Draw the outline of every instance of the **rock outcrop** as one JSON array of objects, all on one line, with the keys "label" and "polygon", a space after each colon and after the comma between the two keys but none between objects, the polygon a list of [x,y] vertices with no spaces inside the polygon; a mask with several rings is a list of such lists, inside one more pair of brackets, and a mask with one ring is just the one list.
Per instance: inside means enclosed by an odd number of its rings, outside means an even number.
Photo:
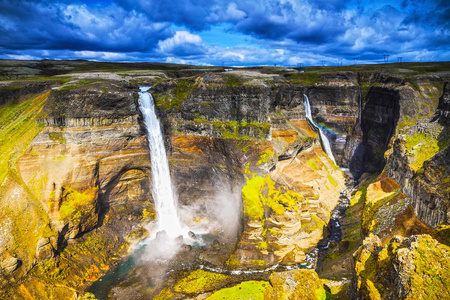
[{"label": "rock outcrop", "polygon": [[406,238],[393,238],[388,244],[383,247],[380,240],[372,235],[364,240],[364,244],[355,254],[355,277],[351,288],[354,298],[363,299],[419,299],[423,298],[434,299],[440,299],[447,298],[450,293],[449,286],[449,272],[448,268],[450,248],[446,245],[439,243],[428,235],[417,235]]},{"label": "rock outcrop", "polygon": [[[87,86],[66,90],[55,89],[50,92],[36,120],[40,132],[27,145],[23,153],[13,166],[16,173],[8,173],[2,186],[2,208],[6,215],[6,223],[2,223],[2,249],[1,254],[7,281],[1,283],[10,287],[2,290],[16,290],[9,297],[26,293],[38,298],[52,293],[52,282],[58,282],[68,287],[61,294],[72,294],[82,282],[96,280],[122,254],[126,253],[126,247],[133,239],[132,234],[140,229],[145,223],[155,218],[149,183],[149,157],[146,137],[139,121],[140,115],[136,100],[136,92],[125,86],[115,83],[94,83]],[[31,276],[17,288],[14,282],[31,271]],[[43,290],[38,289],[39,284],[44,286]]]},{"label": "rock outcrop", "polygon": [[[446,289],[448,245],[446,224],[449,220],[450,178],[449,121],[449,72],[412,75],[400,69],[393,73],[388,70],[326,73],[322,71],[302,72],[264,68],[231,71],[191,68],[183,70],[167,66],[166,70],[138,65],[134,71],[123,72],[72,73],[39,81],[2,82],[0,88],[0,149],[5,155],[0,158],[0,297],[15,299],[75,298],[126,255],[130,245],[150,234],[146,226],[156,218],[151,192],[149,151],[137,100],[137,84],[150,84],[161,123],[173,180],[178,192],[181,215],[185,224],[209,229],[215,239],[208,248],[195,252],[185,246],[186,256],[226,272],[303,264],[309,251],[326,240],[331,212],[342,197],[349,196],[349,210],[342,224],[343,240],[328,244],[330,257],[321,265],[319,274],[346,276],[353,272],[352,297],[360,299],[413,299],[420,297],[444,298],[450,292]],[[326,297],[334,284],[346,286],[347,278],[324,285],[313,270],[302,270],[236,277],[204,271],[177,271],[166,285],[142,292],[141,286],[125,284],[112,290],[111,295],[150,295],[161,298],[176,297],[218,297],[226,295],[248,296],[243,289],[268,299],[306,297],[313,299]],[[8,66],[0,70],[0,77],[9,79],[74,72],[80,67],[77,62],[44,62],[22,65],[15,71]],[[338,167],[324,154],[317,133],[306,121],[303,100],[304,93],[309,97],[313,117],[330,141]],[[192,279],[197,284],[195,292],[183,282]],[[354,272],[350,254],[362,244],[354,256]],[[94,63],[78,62],[85,68]],[[354,185],[353,196],[346,190]],[[425,283],[432,289],[420,289]],[[306,285],[311,293],[305,294]]]}]

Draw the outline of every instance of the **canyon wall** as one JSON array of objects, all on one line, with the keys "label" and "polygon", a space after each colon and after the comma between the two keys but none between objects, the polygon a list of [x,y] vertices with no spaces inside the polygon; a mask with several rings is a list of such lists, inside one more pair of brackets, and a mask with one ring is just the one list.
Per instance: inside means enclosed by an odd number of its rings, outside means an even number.
[{"label": "canyon wall", "polygon": [[[449,212],[449,93],[449,74],[444,72],[410,78],[388,75],[377,71],[360,73],[348,71],[322,74],[308,81],[298,72],[281,73],[252,69],[218,73],[199,71],[176,74],[187,77],[175,78],[169,71],[163,76],[139,77],[139,84],[150,84],[162,125],[171,171],[177,191],[184,224],[205,224],[219,237],[217,243],[225,249],[201,258],[211,264],[232,269],[263,269],[278,264],[294,265],[305,262],[306,256],[326,235],[331,212],[339,201],[340,193],[355,184],[360,193],[358,211],[361,216],[361,238],[375,233],[385,245],[394,236],[428,233],[439,225],[448,224]],[[151,192],[149,151],[137,100],[138,85],[128,77],[104,75],[103,79],[34,82],[4,83],[1,90],[0,109],[5,121],[3,147],[8,155],[1,162],[1,226],[0,255],[1,295],[14,299],[47,297],[57,295],[64,299],[76,296],[127,254],[130,246],[150,233],[148,227],[156,218]],[[307,123],[303,103],[303,93],[309,97],[313,118],[328,136],[338,167],[324,154],[317,132]],[[371,291],[366,280],[354,280],[355,297],[362,297]],[[366,256],[378,255],[371,245]],[[354,279],[365,275],[356,269]],[[344,252],[356,246],[346,244]],[[377,280],[377,289],[386,284]],[[361,262],[362,249],[355,260]]]}]

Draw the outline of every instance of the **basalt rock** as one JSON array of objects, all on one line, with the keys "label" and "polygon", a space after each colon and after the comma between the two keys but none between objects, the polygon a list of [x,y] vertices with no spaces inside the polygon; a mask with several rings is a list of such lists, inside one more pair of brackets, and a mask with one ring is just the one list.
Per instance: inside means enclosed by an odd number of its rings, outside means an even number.
[{"label": "basalt rock", "polygon": [[[7,177],[7,184],[2,186],[2,196],[13,202],[18,211],[25,211],[30,217],[7,219],[14,231],[6,231],[2,238],[2,244],[9,247],[8,253],[16,253],[15,265],[9,263],[5,270],[13,270],[13,278],[22,278],[24,288],[10,287],[6,290],[15,290],[15,295],[30,293],[36,297],[45,296],[36,289],[36,285],[45,284],[49,278],[46,274],[63,272],[64,275],[51,277],[53,281],[71,288],[65,291],[71,294],[89,280],[94,280],[103,274],[117,257],[126,252],[126,247],[133,239],[132,234],[155,217],[149,183],[150,164],[146,137],[140,121],[141,117],[136,100],[137,93],[126,86],[108,83],[93,84],[88,88],[84,87],[71,90],[52,91],[37,120],[41,130],[34,138],[16,163],[17,177]],[[31,238],[24,234],[35,227],[41,229]],[[115,242],[102,244],[107,235],[117,237]],[[101,246],[108,254],[103,256],[94,249]],[[1,251],[2,262],[9,262],[5,252]],[[92,234],[93,230],[100,227],[102,231]],[[77,257],[69,262],[68,256]]]},{"label": "basalt rock", "polygon": [[[419,265],[425,253],[423,241],[443,253],[445,249],[427,236],[390,242],[388,259],[381,245],[397,234],[406,236],[426,232],[449,219],[449,198],[448,97],[448,83],[442,88],[441,82],[447,80],[444,74],[417,76],[413,80],[381,71],[359,73],[339,72],[321,75],[312,80],[293,70],[283,75],[257,69],[238,70],[222,73],[187,69],[163,72],[162,80],[151,87],[162,127],[174,184],[177,188],[184,224],[213,228],[218,241],[210,246],[213,255],[200,255],[200,259],[211,264],[239,269],[261,268],[279,263],[296,264],[305,259],[305,253],[323,237],[323,230],[344,186],[344,175],[326,157],[314,131],[305,120],[303,94],[308,95],[314,120],[324,128],[339,166],[349,168],[355,180],[365,172],[377,173],[384,169],[386,173],[370,184],[357,207],[365,206],[363,213],[363,234],[379,234],[381,240],[366,243],[356,255],[355,297],[365,298],[378,296],[403,298],[421,294],[411,282],[425,283],[431,275],[415,277],[412,265]],[[149,151],[137,101],[138,89],[129,84],[126,77],[108,73],[104,76],[91,74],[87,83],[81,81],[28,83],[12,88],[6,83],[1,89],[0,103],[22,103],[27,93],[49,95],[43,108],[36,109],[34,134],[12,158],[1,191],[2,224],[0,241],[1,295],[12,299],[30,296],[43,299],[52,297],[69,298],[105,273],[127,250],[128,244],[149,235],[144,226],[156,219],[151,192]],[[42,73],[42,64],[18,71],[20,76]],[[75,66],[61,61],[61,67],[47,72],[65,72]],[[348,245],[337,245],[344,251],[357,243],[347,239]],[[155,83],[155,78],[147,79],[139,75],[140,80]],[[5,76],[17,76],[6,70]],[[256,185],[257,197],[251,197]],[[358,228],[347,231],[354,235]],[[290,282],[294,275],[284,278]],[[384,280],[377,273],[386,275]]]},{"label": "basalt rock", "polygon": [[448,268],[450,247],[439,243],[428,235],[418,235],[407,238],[394,238],[382,248],[381,241],[376,237],[372,235],[365,239],[364,243],[354,255],[355,261],[355,271],[351,288],[353,299],[395,299],[446,298],[449,294],[449,272]]}]

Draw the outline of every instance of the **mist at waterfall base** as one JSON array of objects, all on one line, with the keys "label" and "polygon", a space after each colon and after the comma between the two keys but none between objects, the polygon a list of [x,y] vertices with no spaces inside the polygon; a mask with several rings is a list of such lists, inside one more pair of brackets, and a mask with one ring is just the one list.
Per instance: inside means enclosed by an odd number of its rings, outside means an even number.
[{"label": "mist at waterfall base", "polygon": [[146,127],[150,151],[152,178],[152,195],[155,203],[156,223],[148,224],[147,228],[151,235],[136,246],[139,254],[138,264],[144,264],[152,267],[148,275],[156,285],[158,280],[162,280],[175,257],[181,252],[183,256],[188,257],[187,253],[193,248],[207,247],[214,238],[211,234],[223,236],[233,235],[237,232],[240,216],[240,204],[238,195],[226,192],[226,189],[218,189],[219,193],[210,199],[200,199],[195,203],[188,206],[178,206],[176,190],[172,183],[167,156],[164,145],[160,123],[156,115],[152,96],[147,91],[150,87],[142,87],[139,96],[139,103]]}]

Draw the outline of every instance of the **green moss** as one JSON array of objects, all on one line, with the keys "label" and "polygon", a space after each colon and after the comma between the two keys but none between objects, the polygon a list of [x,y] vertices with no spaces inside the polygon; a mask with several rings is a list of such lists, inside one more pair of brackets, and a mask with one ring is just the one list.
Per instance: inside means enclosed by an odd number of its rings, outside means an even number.
[{"label": "green moss", "polygon": [[351,197],[351,201],[350,205],[353,206],[355,206],[359,204],[365,203],[365,200],[367,192],[367,189],[369,185],[368,183],[357,190]]},{"label": "green moss", "polygon": [[450,247],[438,243],[429,236],[425,235],[419,239],[415,253],[415,258],[414,262],[415,268],[413,275],[411,279],[411,284],[413,288],[411,299],[443,299],[447,298],[450,292],[450,268],[447,267],[450,265]]},{"label": "green moss", "polygon": [[257,163],[257,165],[260,165],[265,163],[269,161],[273,157],[274,153],[272,149],[266,149],[260,157],[260,158]]},{"label": "green moss", "polygon": [[437,227],[431,232],[431,236],[435,239],[440,243],[450,247],[450,225],[441,225]]},{"label": "green moss", "polygon": [[261,241],[261,243],[260,241],[256,247],[258,248],[256,249],[263,250],[267,250],[269,246],[267,241]]},{"label": "green moss", "polygon": [[225,263],[225,265],[233,269],[238,267],[242,264],[241,263],[239,259],[235,254],[231,254],[230,256]]},{"label": "green moss", "polygon": [[94,79],[82,79],[80,80],[70,81],[63,85],[63,86],[59,89],[63,91],[66,90],[72,90],[87,86],[92,84],[97,83],[104,82],[104,80]]},{"label": "green moss", "polygon": [[406,154],[411,156],[412,160],[410,163],[411,169],[414,171],[418,171],[422,167],[424,162],[432,158],[436,153],[440,151],[443,147],[448,146],[448,141],[446,145],[443,144],[439,145],[439,141],[431,136],[425,134],[423,133],[417,132],[413,135],[405,135],[405,144]]},{"label": "green moss", "polygon": [[348,298],[347,294],[350,284],[350,282],[346,282],[344,283],[336,281],[334,281],[326,279],[321,279],[322,283],[329,288],[331,295],[327,298],[325,299],[346,299]]},{"label": "green moss", "polygon": [[245,80],[241,77],[234,75],[224,75],[223,77],[225,85],[231,90],[235,87],[242,87],[244,84]]},{"label": "green moss", "polygon": [[302,222],[302,231],[304,231],[307,233],[311,233],[319,229],[322,230],[325,225],[326,227],[326,225],[325,221],[324,221],[315,215],[313,214],[311,214],[311,220],[308,221],[304,220]]},{"label": "green moss", "polygon": [[13,101],[6,104],[0,107],[0,186],[11,168],[15,168],[15,164],[19,158],[26,149],[35,136],[42,130],[41,126],[36,125],[35,119],[36,115],[40,112],[47,99],[49,92],[33,97],[31,97],[27,100],[21,102]]},{"label": "green moss", "polygon": [[237,285],[229,288],[222,289],[213,293],[213,294],[204,300],[212,300],[235,299],[245,299],[260,300],[264,300],[264,295],[267,289],[271,285],[266,281],[245,281]]},{"label": "green moss", "polygon": [[175,296],[175,295],[172,290],[168,287],[161,290],[159,294],[152,299],[155,300],[166,300],[170,299]]},{"label": "green moss", "polygon": [[142,212],[142,220],[153,221],[156,219],[156,212],[153,210],[149,210],[146,208],[144,208]]},{"label": "green moss", "polygon": [[[229,121],[222,121],[214,120],[212,123],[215,128],[220,131],[221,137],[225,139],[250,140],[257,140],[266,138],[270,130],[270,123],[245,122]],[[244,131],[250,132],[250,128],[253,132],[252,136],[249,136],[243,133]]]},{"label": "green moss", "polygon": [[96,207],[94,205],[97,195],[97,187],[92,187],[81,193],[71,188],[65,188],[62,196],[63,200],[60,209],[60,213],[59,220],[71,221],[76,224],[78,224],[84,216],[90,214],[91,210]]},{"label": "green moss", "polygon": [[318,80],[320,75],[319,73],[309,72],[305,72],[303,73],[299,73],[294,75],[290,77],[290,81],[295,84],[306,85],[311,85],[315,84]]},{"label": "green moss", "polygon": [[51,259],[47,261],[41,262],[32,270],[32,275],[42,280],[55,285],[64,285],[73,288],[77,288],[82,283],[89,281],[95,281],[108,269],[110,264],[119,257],[125,255],[128,248],[128,244],[124,242],[118,243],[117,237],[100,230],[87,233],[72,242],[60,252],[57,259]]},{"label": "green moss", "polygon": [[309,167],[315,171],[318,171],[319,169],[319,167],[318,166],[315,158],[314,158],[307,160],[307,163]]},{"label": "green moss", "polygon": [[173,289],[177,292],[189,294],[194,294],[209,291],[215,289],[220,285],[223,285],[223,282],[229,280],[231,276],[206,271],[202,270],[197,270],[192,272],[186,277],[178,281],[175,285]]},{"label": "green moss", "polygon": [[262,220],[264,217],[264,204],[260,196],[266,184],[266,180],[264,177],[256,176],[250,180],[247,180],[247,184],[243,187],[242,192],[243,204],[244,212],[249,218],[258,220]]},{"label": "green moss", "polygon": [[275,213],[280,215],[284,214],[285,209],[296,211],[298,208],[297,203],[303,201],[304,197],[300,194],[290,191],[285,192],[283,193],[275,187],[275,182],[271,179],[269,175],[263,177],[259,176],[254,176],[250,179],[248,179],[246,184],[242,190],[243,206],[245,215],[252,219],[263,221],[264,217],[264,208],[266,207],[271,209]]},{"label": "green moss", "polygon": [[338,185],[337,181],[329,174],[327,176],[328,180],[333,187],[336,188]]},{"label": "green moss", "polygon": [[59,144],[65,144],[66,142],[66,141],[62,133],[58,132],[49,132],[48,135],[50,139],[54,142],[59,142]]},{"label": "green moss", "polygon": [[79,299],[82,300],[97,300],[97,299],[94,294],[87,292]]},{"label": "green moss", "polygon": [[171,103],[172,107],[179,109],[180,108],[180,104],[191,94],[193,90],[196,86],[196,82],[194,80],[190,79],[181,79],[177,81],[177,82],[175,90],[175,97]]},{"label": "green moss", "polygon": [[375,228],[380,220],[374,218],[375,215],[382,206],[388,205],[388,201],[389,202],[401,192],[400,187],[399,189],[389,194],[385,197],[380,199],[370,199],[366,198],[362,216],[362,220],[361,224],[363,229],[366,233],[372,232]]},{"label": "green moss", "polygon": [[209,121],[201,115],[202,116],[198,116],[193,120],[197,123],[205,123]]},{"label": "green moss", "polygon": [[194,90],[198,88],[198,84],[194,78],[183,78],[177,80],[175,88],[171,90],[166,94],[161,94],[157,93],[153,94],[153,96],[156,106],[163,108],[166,110],[172,110],[174,109],[179,110],[184,100],[191,95]]}]

